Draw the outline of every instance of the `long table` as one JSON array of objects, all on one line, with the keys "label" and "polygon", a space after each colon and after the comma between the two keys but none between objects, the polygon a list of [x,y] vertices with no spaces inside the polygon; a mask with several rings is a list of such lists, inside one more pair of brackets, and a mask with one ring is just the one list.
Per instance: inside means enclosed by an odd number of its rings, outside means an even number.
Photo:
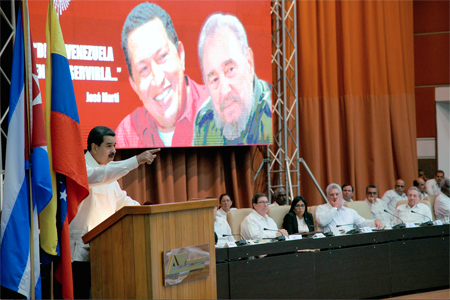
[{"label": "long table", "polygon": [[[250,245],[232,248],[216,249],[216,262],[218,299],[326,299],[353,298],[357,299],[386,296],[420,290],[445,287],[449,287],[449,237],[450,225],[398,229],[314,239],[306,238],[299,240]],[[320,249],[313,252],[302,252],[307,249]],[[253,259],[251,258],[266,255],[262,258]]]}]

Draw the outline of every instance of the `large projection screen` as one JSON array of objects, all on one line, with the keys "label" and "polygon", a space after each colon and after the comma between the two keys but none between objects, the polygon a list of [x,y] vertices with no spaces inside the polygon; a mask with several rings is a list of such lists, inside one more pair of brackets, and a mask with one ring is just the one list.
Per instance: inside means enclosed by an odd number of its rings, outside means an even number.
[{"label": "large projection screen", "polygon": [[[271,54],[271,29],[270,0],[246,1],[155,1],[147,3],[142,1],[115,1],[55,0],[64,39],[74,87],[81,127],[82,139],[86,142],[90,129],[101,124],[116,131],[117,148],[178,147],[236,145],[272,145]],[[29,1],[30,20],[34,49],[37,55],[38,73],[43,100],[45,95],[46,42],[45,31],[48,1]],[[129,58],[127,64],[122,46],[122,33],[127,16],[133,11],[133,16],[127,23],[127,31],[125,47]],[[203,59],[199,59],[199,41],[202,28],[208,22],[201,49]],[[172,31],[165,15],[169,16],[173,23]]]}]

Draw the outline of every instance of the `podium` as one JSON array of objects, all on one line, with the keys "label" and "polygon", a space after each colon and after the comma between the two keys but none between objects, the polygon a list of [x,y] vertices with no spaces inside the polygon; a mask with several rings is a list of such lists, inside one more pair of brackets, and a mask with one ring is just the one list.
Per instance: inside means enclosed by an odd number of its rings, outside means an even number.
[{"label": "podium", "polygon": [[90,243],[92,294],[92,299],[181,299],[217,299],[215,249],[213,206],[217,206],[217,199],[202,200],[144,206],[130,206],[124,207],[83,236],[83,243]]}]

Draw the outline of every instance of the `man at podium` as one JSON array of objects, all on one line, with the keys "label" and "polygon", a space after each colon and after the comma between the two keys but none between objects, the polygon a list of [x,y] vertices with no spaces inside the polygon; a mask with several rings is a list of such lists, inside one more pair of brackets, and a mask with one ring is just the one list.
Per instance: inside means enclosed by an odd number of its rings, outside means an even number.
[{"label": "man at podium", "polygon": [[101,126],[97,126],[90,131],[87,142],[88,150],[85,155],[86,165],[89,184],[89,194],[79,205],[77,214],[69,226],[72,261],[74,288],[74,297],[77,299],[88,299],[91,282],[90,271],[90,249],[88,244],[84,244],[81,237],[124,206],[133,206],[140,205],[140,203],[130,198],[120,186],[117,180],[136,168],[141,164],[146,163],[151,164],[157,155],[153,154],[157,152],[161,149],[148,150],[138,155],[122,161],[114,161],[116,140],[114,131],[107,127]]}]

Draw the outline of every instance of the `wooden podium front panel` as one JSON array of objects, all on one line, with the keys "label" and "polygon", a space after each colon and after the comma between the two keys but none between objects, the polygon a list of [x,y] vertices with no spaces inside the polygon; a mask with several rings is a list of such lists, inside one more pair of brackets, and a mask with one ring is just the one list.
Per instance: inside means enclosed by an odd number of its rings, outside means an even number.
[{"label": "wooden podium front panel", "polygon": [[101,235],[91,241],[91,266],[92,288],[92,297],[95,299],[119,299],[148,298],[149,292],[147,289],[148,285],[145,279],[147,276],[147,271],[145,266],[146,256],[145,227],[145,215],[133,216],[130,215],[125,217],[113,225]]},{"label": "wooden podium front panel", "polygon": [[[216,299],[217,295],[215,270],[214,221],[211,207],[173,211],[150,214],[133,214],[122,217],[90,241],[91,251],[92,295],[93,299],[173,299],[177,298],[188,299]],[[209,242],[210,266],[210,275],[205,278],[201,278],[171,286],[164,286],[164,275],[163,252],[168,250],[198,245]]]},{"label": "wooden podium front panel", "polygon": [[[216,299],[217,295],[215,271],[215,254],[214,231],[209,229],[214,228],[214,222],[212,210],[210,207],[201,209],[182,211],[177,211],[160,214],[150,215],[150,227],[152,228],[150,240],[152,253],[157,253],[157,255],[151,255],[152,261],[150,266],[155,277],[152,282],[154,298],[161,299],[173,299],[177,298],[190,299]],[[163,252],[168,250],[197,245],[205,243],[206,240],[209,244],[210,264],[210,275],[205,278],[201,278],[171,286],[164,286],[164,275]]]}]

